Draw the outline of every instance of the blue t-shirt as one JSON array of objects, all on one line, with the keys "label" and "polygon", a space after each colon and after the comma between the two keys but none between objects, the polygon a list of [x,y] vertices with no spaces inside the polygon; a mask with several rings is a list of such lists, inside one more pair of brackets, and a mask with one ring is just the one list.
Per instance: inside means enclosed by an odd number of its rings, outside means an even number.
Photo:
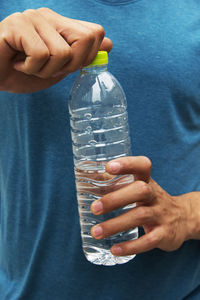
[{"label": "blue t-shirt", "polygon": [[[33,94],[16,94],[0,91],[0,263],[0,300],[87,300],[91,299],[100,300],[181,300],[200,286],[200,241],[186,241],[179,250],[168,253],[157,249],[139,255],[127,264],[111,267],[97,266],[90,263],[85,259],[81,247],[80,229],[73,173],[73,164],[67,100],[72,83],[77,74],[71,74],[61,82],[50,88]],[[169,194],[176,195],[200,190],[200,161],[199,157],[200,149],[200,2],[196,0],[75,0],[46,0],[46,6],[65,16],[98,23],[104,26],[107,36],[113,40],[114,47],[110,55],[109,69],[118,79],[124,88],[127,98],[133,155],[146,155],[153,161],[152,176]],[[37,0],[1,0],[0,19],[15,12],[43,6],[45,1]]]}]

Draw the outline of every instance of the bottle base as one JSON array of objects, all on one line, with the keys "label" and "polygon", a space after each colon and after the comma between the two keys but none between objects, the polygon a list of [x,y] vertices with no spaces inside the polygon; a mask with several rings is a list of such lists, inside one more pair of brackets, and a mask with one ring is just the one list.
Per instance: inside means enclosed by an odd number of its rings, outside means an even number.
[{"label": "bottle base", "polygon": [[97,265],[112,266],[118,264],[123,264],[128,262],[135,257],[135,255],[123,256],[115,256],[109,251],[111,250],[99,249],[98,248],[98,252],[96,251],[93,253],[87,253],[85,251],[85,255],[88,261],[92,263]]}]

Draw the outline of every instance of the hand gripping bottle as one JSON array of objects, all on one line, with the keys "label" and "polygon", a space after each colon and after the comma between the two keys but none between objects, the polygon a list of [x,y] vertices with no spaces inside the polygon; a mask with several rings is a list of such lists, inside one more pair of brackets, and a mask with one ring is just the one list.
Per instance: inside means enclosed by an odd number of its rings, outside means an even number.
[{"label": "hand gripping bottle", "polygon": [[107,238],[100,240],[96,240],[90,236],[91,227],[106,220],[122,214],[135,205],[130,205],[116,210],[104,215],[96,216],[90,212],[90,206],[94,200],[101,198],[104,195],[125,186],[133,181],[133,175],[114,176],[105,172],[105,166],[108,161],[117,158],[131,155],[131,150],[128,121],[126,98],[121,86],[114,76],[107,71],[108,55],[106,51],[99,51],[94,61],[88,67],[84,67],[75,81],[70,94],[69,103],[69,107],[71,131],[73,149],[76,184],[83,250],[87,259],[94,264],[103,265],[110,265],[121,264],[127,262],[135,256],[123,256],[119,257],[112,255],[109,249],[115,244],[128,240],[132,240],[138,238],[138,229],[134,228],[128,231],[119,233]]}]

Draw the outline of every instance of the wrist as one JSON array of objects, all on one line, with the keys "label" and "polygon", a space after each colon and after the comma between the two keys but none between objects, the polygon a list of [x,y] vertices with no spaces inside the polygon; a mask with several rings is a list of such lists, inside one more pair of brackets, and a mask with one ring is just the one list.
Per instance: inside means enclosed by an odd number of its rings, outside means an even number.
[{"label": "wrist", "polygon": [[185,240],[195,239],[199,240],[200,238],[200,192],[192,192],[180,196],[178,197],[181,202],[181,205],[184,211],[183,210],[183,215],[185,219]]}]

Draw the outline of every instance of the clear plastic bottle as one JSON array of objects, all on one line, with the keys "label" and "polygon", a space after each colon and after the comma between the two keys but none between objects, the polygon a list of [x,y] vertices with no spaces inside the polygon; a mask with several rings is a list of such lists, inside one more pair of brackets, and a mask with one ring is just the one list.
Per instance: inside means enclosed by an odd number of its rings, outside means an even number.
[{"label": "clear plastic bottle", "polygon": [[74,160],[77,193],[81,230],[83,250],[87,259],[94,264],[105,265],[112,265],[125,263],[135,256],[126,256],[118,257],[111,254],[110,249],[112,245],[128,240],[135,239],[138,237],[138,229],[134,228],[128,231],[117,234],[101,240],[96,240],[90,236],[90,231],[92,226],[114,217],[130,209],[134,205],[130,205],[114,211],[105,215],[97,216],[93,215],[90,210],[90,206],[93,201],[114,190],[116,190],[133,181],[133,175],[113,176],[105,172],[105,166],[107,161],[121,157],[131,155],[131,149],[128,122],[126,98],[122,88],[114,76],[107,71],[108,55],[106,51],[99,51],[96,58],[90,66],[82,69],[80,75],[75,81],[70,94],[69,103],[69,108]]}]

